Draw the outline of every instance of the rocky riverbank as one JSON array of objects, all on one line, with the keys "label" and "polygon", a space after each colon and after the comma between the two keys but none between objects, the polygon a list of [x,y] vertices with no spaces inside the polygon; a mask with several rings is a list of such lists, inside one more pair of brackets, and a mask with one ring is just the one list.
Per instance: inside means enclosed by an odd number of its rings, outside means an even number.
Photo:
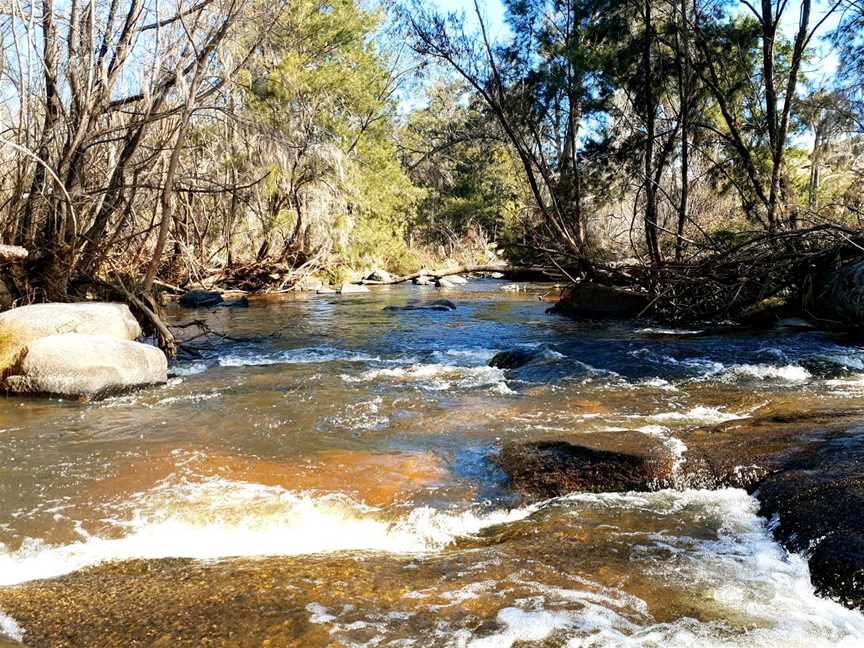
[{"label": "rocky riverbank", "polygon": [[804,414],[781,412],[691,430],[680,437],[687,450],[679,455],[653,440],[617,433],[592,436],[589,446],[581,436],[578,444],[565,440],[507,443],[493,459],[508,475],[512,488],[531,501],[575,492],[606,492],[653,491],[662,488],[742,488],[754,494],[761,504],[760,514],[769,519],[774,536],[790,551],[801,553],[809,560],[813,584],[819,593],[853,608],[864,609],[864,460],[864,409],[815,411]]}]

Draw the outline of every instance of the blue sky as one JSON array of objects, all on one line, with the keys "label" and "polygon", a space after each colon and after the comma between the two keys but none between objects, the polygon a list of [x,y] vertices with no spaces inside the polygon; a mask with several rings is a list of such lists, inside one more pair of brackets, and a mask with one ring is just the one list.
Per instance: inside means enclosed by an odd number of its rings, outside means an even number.
[{"label": "blue sky", "polygon": [[[504,8],[500,0],[478,0],[486,24],[493,37],[498,36],[505,36],[509,34],[509,29],[504,21]],[[441,10],[447,12],[464,12],[473,24],[477,24],[474,18],[474,8],[472,0],[428,0],[430,5],[436,6]]]},{"label": "blue sky", "polygon": [[[812,82],[817,86],[829,85],[837,68],[837,58],[833,51],[819,42],[819,35],[823,35],[836,25],[839,13],[835,12],[820,29],[813,45],[821,50],[814,58],[807,72]],[[479,4],[489,31],[493,38],[505,38],[511,33],[504,21],[504,8],[500,0],[479,0]],[[465,13],[469,23],[475,24],[473,0],[427,0],[430,4],[446,12]],[[787,5],[782,24],[783,31],[791,38],[797,27],[799,16],[799,3],[794,0]],[[810,21],[811,27],[815,26],[833,4],[832,0],[815,0]],[[748,11],[742,2],[738,10],[743,12]]]}]

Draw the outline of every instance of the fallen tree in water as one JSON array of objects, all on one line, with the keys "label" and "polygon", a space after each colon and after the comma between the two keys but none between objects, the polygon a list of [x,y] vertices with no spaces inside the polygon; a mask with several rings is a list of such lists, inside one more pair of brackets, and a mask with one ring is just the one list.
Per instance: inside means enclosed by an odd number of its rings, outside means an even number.
[{"label": "fallen tree in water", "polygon": [[829,326],[858,327],[864,324],[864,237],[860,232],[840,226],[827,224],[805,229],[746,237],[739,236],[737,242],[706,246],[690,259],[681,263],[639,264],[597,266],[590,272],[571,271],[579,276],[581,289],[566,291],[557,311],[572,315],[599,316],[595,302],[599,299],[617,306],[610,315],[623,317],[644,316],[667,322],[749,321],[764,313],[764,318],[800,315]]}]

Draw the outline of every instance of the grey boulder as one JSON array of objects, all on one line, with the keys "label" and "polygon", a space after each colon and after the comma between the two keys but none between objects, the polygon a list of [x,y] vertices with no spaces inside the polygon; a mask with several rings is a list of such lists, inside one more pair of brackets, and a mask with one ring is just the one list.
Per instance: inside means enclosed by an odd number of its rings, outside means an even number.
[{"label": "grey boulder", "polygon": [[68,333],[45,337],[31,343],[3,384],[6,390],[17,393],[57,395],[67,397],[94,398],[150,385],[165,383],[167,379],[167,360],[162,351],[155,347],[111,336]]},{"label": "grey boulder", "polygon": [[141,335],[141,327],[126,305],[118,303],[83,302],[81,303],[47,303],[19,307],[0,314],[0,330],[6,335],[14,338],[22,344],[47,336],[65,333],[78,333],[113,337],[118,339],[133,340]]}]

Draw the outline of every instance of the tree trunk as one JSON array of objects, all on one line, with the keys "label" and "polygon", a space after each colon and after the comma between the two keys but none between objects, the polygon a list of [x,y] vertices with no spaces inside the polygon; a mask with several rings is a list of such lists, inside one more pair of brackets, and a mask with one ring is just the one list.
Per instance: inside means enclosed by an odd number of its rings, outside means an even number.
[{"label": "tree trunk", "polygon": [[652,20],[652,0],[644,0],[644,24],[645,28],[642,57],[642,68],[644,87],[643,96],[645,116],[646,133],[644,157],[644,171],[646,194],[646,201],[644,217],[644,225],[647,249],[653,265],[659,265],[660,261],[657,222],[657,191],[654,181],[654,147],[656,114],[652,72],[652,43],[653,39]]},{"label": "tree trunk", "polygon": [[689,40],[687,8],[689,0],[681,0],[680,6],[681,14],[681,28],[679,32],[679,76],[678,80],[681,116],[681,193],[678,211],[676,234],[675,256],[676,262],[680,262],[682,258],[684,241],[683,236],[688,214],[689,182],[689,119],[691,107],[689,56]]}]

